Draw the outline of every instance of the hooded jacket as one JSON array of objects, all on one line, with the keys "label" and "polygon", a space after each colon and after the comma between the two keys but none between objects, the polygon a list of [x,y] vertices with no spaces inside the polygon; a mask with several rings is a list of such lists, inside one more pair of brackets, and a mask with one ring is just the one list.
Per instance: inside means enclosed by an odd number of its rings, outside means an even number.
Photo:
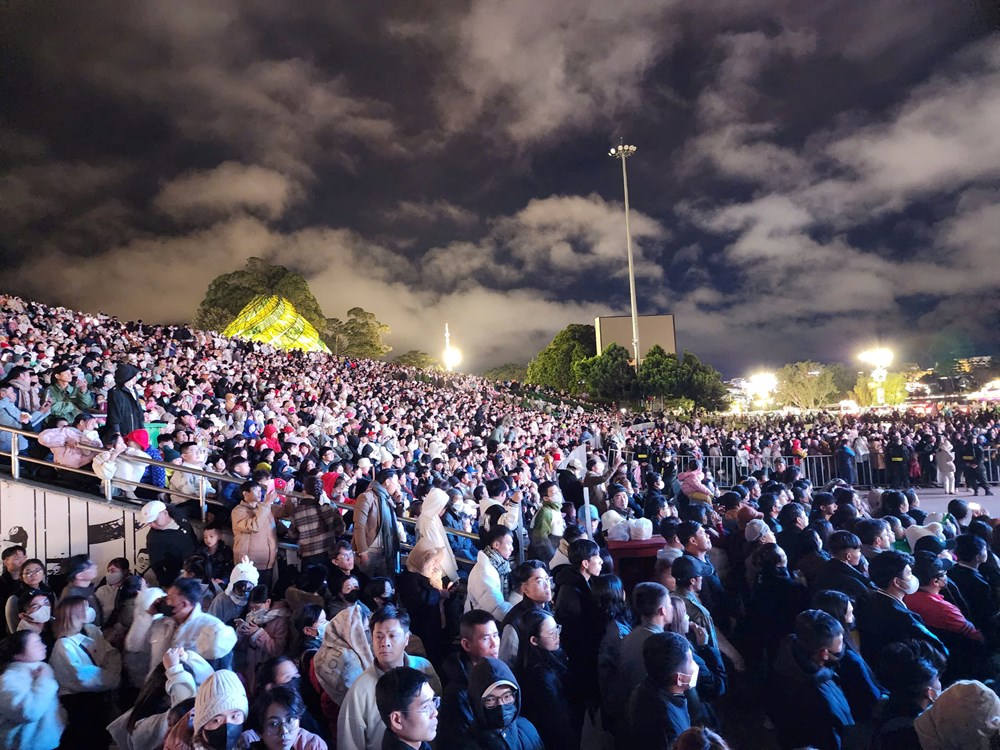
[{"label": "hooded jacket", "polygon": [[779,745],[783,748],[814,746],[820,750],[840,750],[846,730],[855,723],[847,701],[833,669],[826,667],[817,667],[798,645],[794,635],[790,635],[782,644],[775,660],[772,687],[779,699],[771,716],[776,728]]},{"label": "hooded jacket", "polygon": [[103,432],[107,435],[117,432],[124,436],[136,430],[143,429],[145,412],[132,391],[124,385],[141,373],[139,369],[127,363],[118,363],[114,377],[116,385],[107,392],[107,418]]},{"label": "hooded jacket", "polygon": [[[543,750],[544,746],[534,726],[526,719],[520,716],[521,706],[521,693],[519,684],[508,666],[500,660],[486,657],[471,670],[469,682],[469,699],[474,719],[469,735],[461,747],[465,750]],[[502,727],[498,728],[491,726],[481,698],[499,682],[508,683],[515,691],[515,715]]]}]

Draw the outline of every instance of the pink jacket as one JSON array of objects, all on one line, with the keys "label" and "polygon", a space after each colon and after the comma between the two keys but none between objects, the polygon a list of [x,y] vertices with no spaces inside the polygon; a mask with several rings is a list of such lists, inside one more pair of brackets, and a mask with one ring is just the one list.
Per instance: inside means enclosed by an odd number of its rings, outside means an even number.
[{"label": "pink jacket", "polygon": [[678,473],[678,479],[681,485],[681,491],[686,495],[690,497],[692,493],[701,493],[712,497],[714,493],[703,482],[704,478],[704,474],[702,470],[698,469],[693,471]]},{"label": "pink jacket", "polygon": [[78,448],[77,444],[92,445],[98,448],[103,448],[100,443],[90,440],[79,430],[71,426],[43,430],[38,437],[39,444],[52,449],[55,464],[72,468],[81,468],[91,463],[98,452],[85,451]]}]

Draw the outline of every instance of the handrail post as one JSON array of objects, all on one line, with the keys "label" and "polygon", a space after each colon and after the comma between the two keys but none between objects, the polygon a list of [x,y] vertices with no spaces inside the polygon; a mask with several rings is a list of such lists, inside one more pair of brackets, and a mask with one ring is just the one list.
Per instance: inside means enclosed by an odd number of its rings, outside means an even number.
[{"label": "handrail post", "polygon": [[113,485],[111,479],[104,479],[103,484],[104,492],[106,501],[110,503],[113,498]]},{"label": "handrail post", "polygon": [[199,504],[201,516],[201,520],[205,523],[207,514],[207,507],[206,488],[207,480],[203,476],[198,476],[199,498]]},{"label": "handrail post", "polygon": [[20,440],[20,435],[11,431],[11,463],[12,477],[16,480],[20,479],[19,438]]}]

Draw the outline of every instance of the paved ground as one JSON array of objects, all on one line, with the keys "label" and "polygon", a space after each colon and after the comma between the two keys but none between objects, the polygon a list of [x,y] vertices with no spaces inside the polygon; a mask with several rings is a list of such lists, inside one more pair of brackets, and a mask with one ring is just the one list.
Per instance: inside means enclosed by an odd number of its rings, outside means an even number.
[{"label": "paved ground", "polygon": [[949,501],[955,498],[960,498],[972,502],[979,502],[992,518],[1000,516],[1000,488],[992,487],[993,496],[984,496],[982,490],[976,498],[971,492],[961,487],[955,494],[946,494],[940,489],[917,489],[917,493],[920,500],[919,508],[928,513],[935,512],[945,512]]}]

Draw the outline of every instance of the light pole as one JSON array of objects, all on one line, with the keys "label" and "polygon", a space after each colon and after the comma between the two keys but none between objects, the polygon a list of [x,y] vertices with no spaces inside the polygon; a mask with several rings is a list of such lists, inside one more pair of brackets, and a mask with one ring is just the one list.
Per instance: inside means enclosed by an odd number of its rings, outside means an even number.
[{"label": "light pole", "polygon": [[632,327],[632,341],[635,365],[636,370],[639,371],[640,361],[639,336],[632,243],[631,239],[629,217],[629,201],[626,163],[626,159],[634,155],[637,149],[634,145],[627,145],[622,142],[616,147],[611,148],[609,152],[610,156],[621,160],[623,180],[628,268],[630,292]]}]

